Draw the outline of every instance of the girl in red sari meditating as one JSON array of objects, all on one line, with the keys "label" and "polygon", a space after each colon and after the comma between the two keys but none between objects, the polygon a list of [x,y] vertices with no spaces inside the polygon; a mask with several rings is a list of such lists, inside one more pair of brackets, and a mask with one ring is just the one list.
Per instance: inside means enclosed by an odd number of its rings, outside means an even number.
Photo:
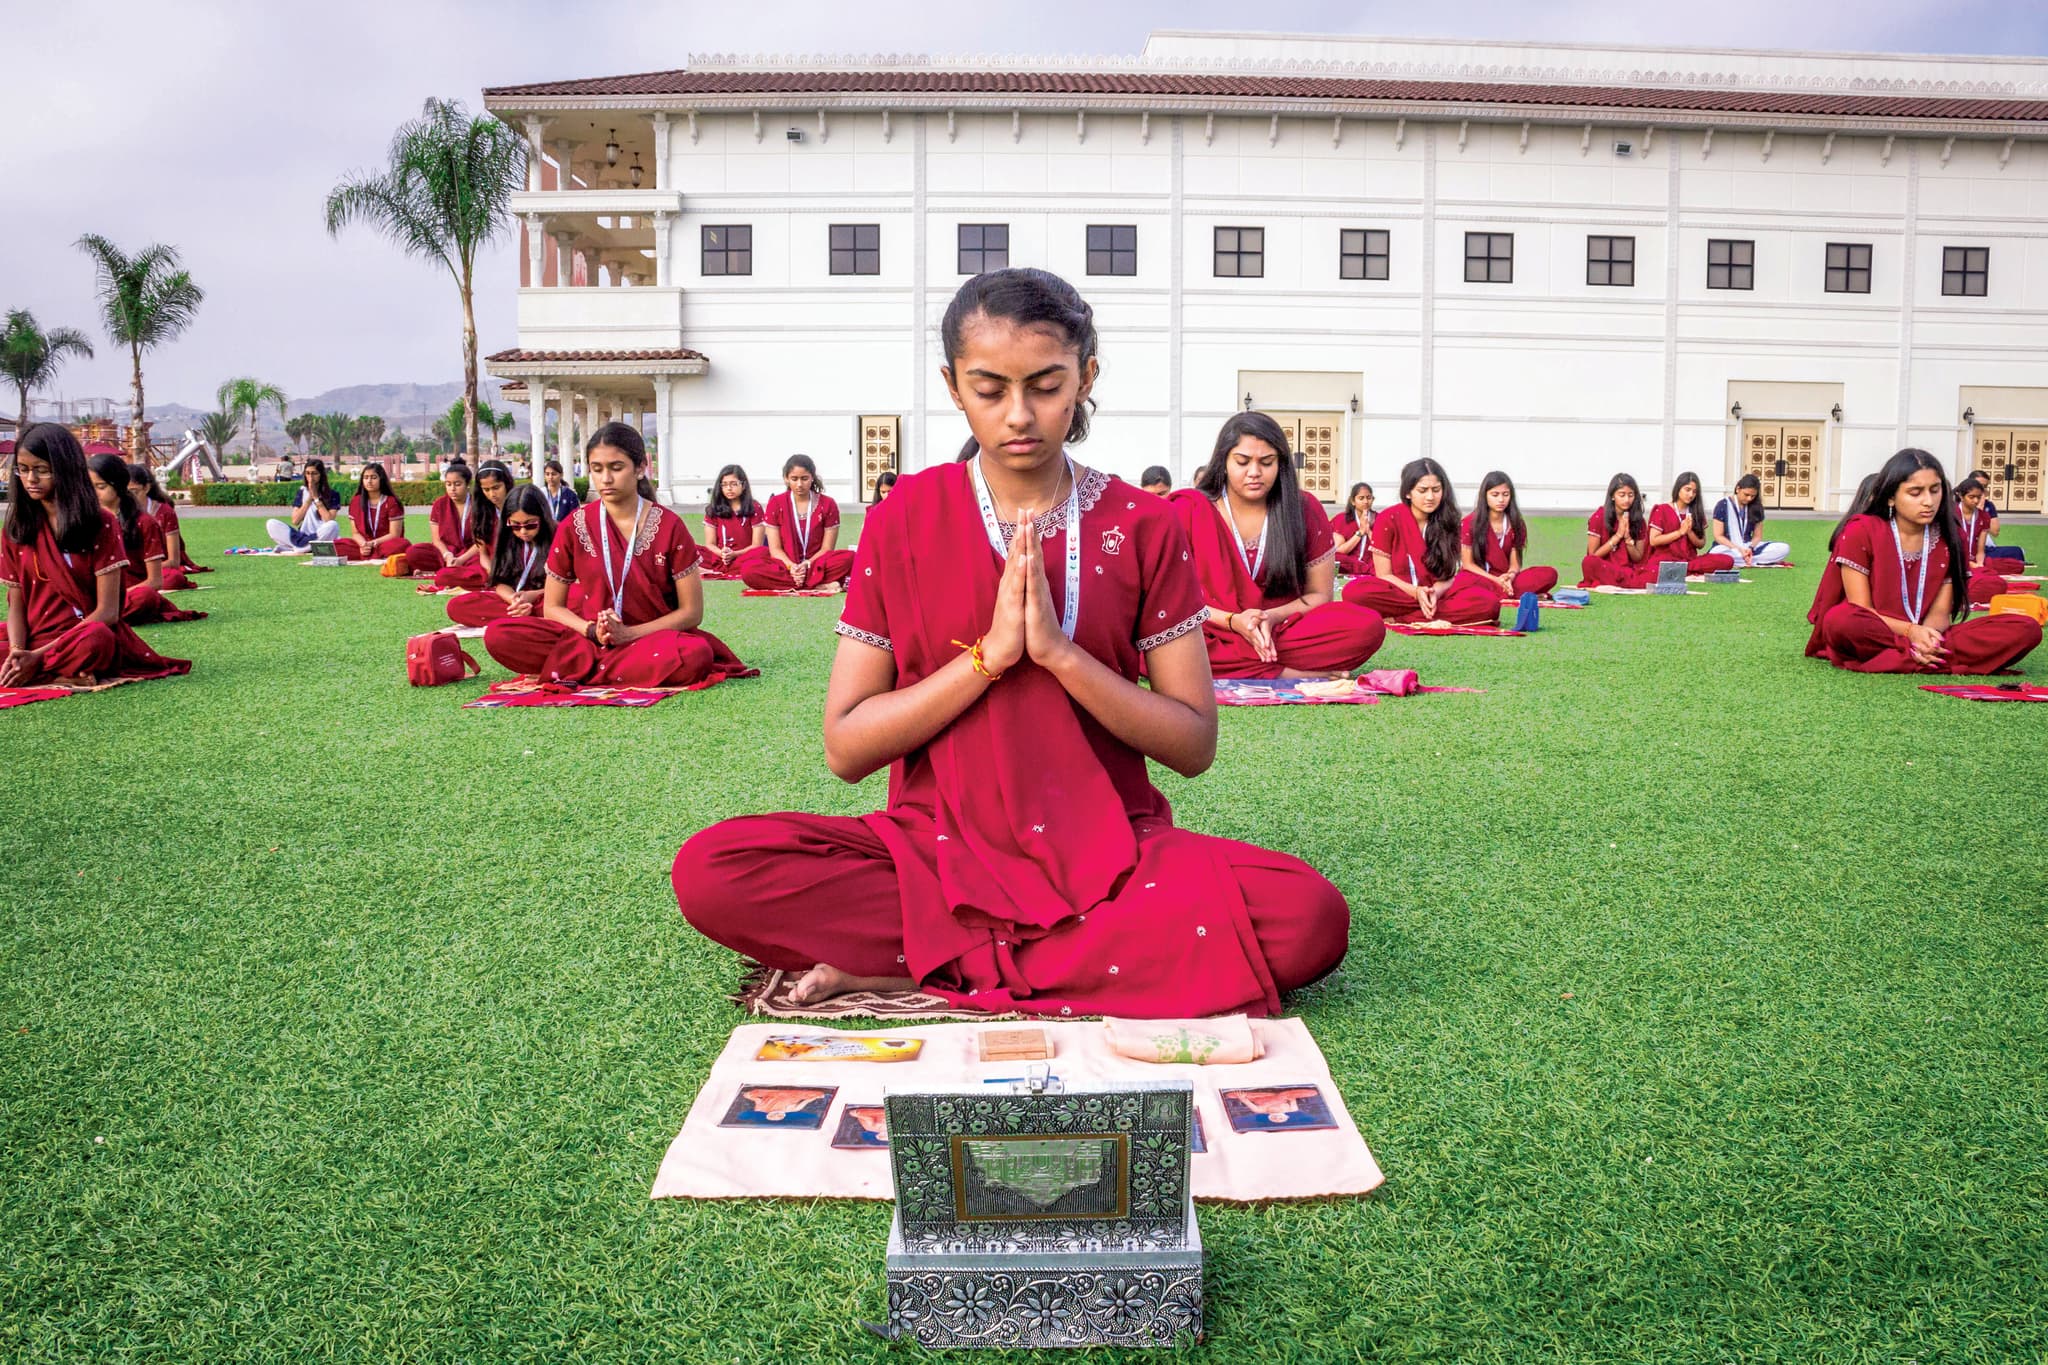
[{"label": "girl in red sari meditating", "polygon": [[786,490],[773,496],[764,510],[767,556],[741,568],[744,585],[755,590],[786,590],[794,588],[825,588],[839,591],[852,570],[853,552],[835,549],[841,515],[835,500],[824,494],[818,482],[814,463],[806,454],[792,455],[782,467]]},{"label": "girl in red sari meditating", "polygon": [[1261,412],[1235,413],[1221,426],[1210,461],[1196,473],[1192,487],[1173,494],[1170,499],[1187,531],[1203,599],[1210,609],[1202,631],[1213,675],[1221,677],[1296,678],[1342,676],[1361,666],[1385,641],[1385,623],[1370,609],[1334,600],[1334,552],[1330,526],[1318,500],[1299,488],[1286,435],[1276,421]]},{"label": "girl in red sari meditating", "polygon": [[121,619],[131,625],[201,620],[207,613],[181,610],[163,596],[163,568],[167,553],[156,521],[144,517],[131,489],[129,466],[118,454],[107,453],[88,458],[88,474],[99,506],[115,517],[126,561],[121,572],[123,599]]},{"label": "girl in red sari meditating", "polygon": [[796,993],[812,1001],[846,990],[922,987],[963,1007],[1062,1015],[1109,1012],[1144,1017],[1277,1012],[1280,994],[1333,970],[1345,952],[1349,909],[1334,886],[1295,857],[1178,829],[1145,769],[1148,757],[1189,776],[1209,767],[1217,738],[1212,683],[1198,629],[1205,613],[1181,520],[1167,503],[1071,459],[1064,447],[1083,438],[1097,365],[1093,314],[1068,284],[1042,271],[1010,269],[974,277],[957,294],[942,321],[946,383],[974,433],[961,462],[905,475],[865,524],[826,701],[825,751],[833,772],[849,782],[891,765],[888,809],[863,818],[783,814],[734,818],[697,834],[680,850],[672,872],[681,912],[705,935],[777,969],[805,970]]},{"label": "girl in red sari meditating", "polygon": [[547,564],[555,530],[549,494],[542,487],[529,483],[518,486],[508,498],[502,512],[501,532],[488,570],[486,587],[449,598],[446,613],[457,626],[480,627],[504,617],[531,617],[543,610]]},{"label": "girl in red sari meditating", "polygon": [[760,506],[753,497],[750,482],[743,468],[737,464],[725,465],[710,488],[703,520],[705,539],[699,546],[700,566],[708,572],[735,574],[768,559],[766,523]]},{"label": "girl in red sari meditating", "polygon": [[1370,558],[1371,530],[1374,518],[1375,496],[1371,484],[1361,481],[1352,486],[1343,509],[1331,522],[1337,572],[1347,576],[1371,575],[1374,569]]},{"label": "girl in red sari meditating", "polygon": [[1491,471],[1482,479],[1475,511],[1463,520],[1460,531],[1461,579],[1489,588],[1504,600],[1518,599],[1525,593],[1547,594],[1558,583],[1558,571],[1544,566],[1522,568],[1522,558],[1527,542],[1527,530],[1510,476],[1501,471]]},{"label": "girl in red sari meditating", "polygon": [[1972,474],[1956,486],[1955,493],[1959,526],[1958,544],[1964,547],[1968,576],[1968,601],[1972,607],[1988,607],[1992,597],[2001,594],[2034,591],[2034,584],[2014,584],[1987,565],[1986,548],[1990,534],[1992,518],[1986,508],[1986,485]]},{"label": "girl in red sari meditating", "polygon": [[1498,587],[1472,577],[1458,582],[1460,519],[1447,474],[1437,461],[1425,457],[1403,467],[1398,503],[1379,515],[1373,523],[1370,545],[1373,575],[1351,579],[1343,590],[1343,601],[1371,608],[1389,622],[1443,621],[1459,624],[1497,624],[1502,601]]},{"label": "girl in red sari meditating", "polygon": [[1647,551],[1643,563],[1649,567],[1644,581],[1654,581],[1657,564],[1668,561],[1685,562],[1689,576],[1733,569],[1734,558],[1726,554],[1700,552],[1710,543],[1709,521],[1701,497],[1700,483],[1697,474],[1683,471],[1675,480],[1670,502],[1656,507],[1650,515],[1647,531]]},{"label": "girl in red sari meditating", "polygon": [[545,564],[546,582],[540,611],[490,621],[485,628],[484,649],[505,668],[549,682],[639,687],[703,687],[753,673],[715,636],[697,629],[704,611],[697,548],[681,518],[655,502],[653,485],[642,475],[648,461],[640,432],[627,423],[606,423],[590,438],[586,459],[593,498],[557,528]]},{"label": "girl in red sari meditating", "polygon": [[190,662],[158,656],[120,617],[123,603],[121,572],[127,560],[118,523],[97,501],[81,446],[67,427],[39,422],[22,433],[17,443],[4,529],[0,529],[0,585],[7,587],[7,653],[0,665],[0,687],[96,683],[118,673],[152,678],[189,672]]},{"label": "girl in red sari meditating", "polygon": [[189,589],[193,587],[189,577],[188,561],[175,508],[153,469],[145,462],[129,462],[130,488],[135,494],[142,516],[155,524],[165,549],[161,588],[165,591]]},{"label": "girl in red sari meditating", "polygon": [[2009,613],[1958,622],[1953,615],[1958,603],[1967,604],[1968,569],[1963,555],[1960,525],[1941,463],[1925,450],[1907,448],[1892,456],[1837,529],[1830,543],[1830,557],[1807,619],[1815,625],[1805,653],[1858,672],[1988,674],[2011,666],[2041,643],[2042,627],[2025,614]]},{"label": "girl in red sari meditating", "polygon": [[515,483],[509,466],[494,460],[483,462],[476,471],[475,486],[481,496],[474,498],[474,510],[469,522],[469,543],[464,550],[468,556],[449,563],[435,573],[433,585],[438,591],[448,589],[479,590],[485,587],[489,576],[489,568],[497,548],[499,523],[503,507]]},{"label": "girl in red sari meditating", "polygon": [[405,509],[393,490],[388,472],[382,464],[373,461],[365,464],[356,491],[348,503],[348,516],[355,535],[336,539],[336,549],[346,560],[385,559],[393,555],[406,555],[412,547],[404,535]]},{"label": "girl in red sari meditating", "polygon": [[443,493],[436,497],[429,510],[430,543],[413,543],[406,552],[409,572],[413,574],[437,574],[446,567],[471,562],[479,553],[475,542],[476,498],[469,465],[457,458],[442,473]]},{"label": "girl in red sari meditating", "polygon": [[1649,524],[1643,509],[1639,486],[1630,474],[1618,473],[1611,479],[1603,506],[1590,514],[1587,525],[1587,545],[1579,587],[1607,586],[1640,589],[1656,578],[1655,566],[1645,567]]}]

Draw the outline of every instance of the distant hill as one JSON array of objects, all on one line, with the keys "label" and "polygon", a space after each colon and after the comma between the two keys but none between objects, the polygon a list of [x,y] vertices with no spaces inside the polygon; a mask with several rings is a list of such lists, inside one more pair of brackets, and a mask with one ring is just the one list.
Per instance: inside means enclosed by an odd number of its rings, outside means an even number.
[{"label": "distant hill", "polygon": [[[458,381],[438,384],[390,383],[342,386],[308,397],[292,396],[287,403],[290,415],[339,412],[352,416],[374,416],[384,419],[388,431],[404,430],[417,435],[429,431],[434,421],[462,396],[462,386]],[[145,411],[158,431],[181,430],[195,424],[206,412],[181,403],[150,404]],[[259,429],[265,440],[276,444],[283,433],[274,413],[265,413]],[[500,387],[497,381],[480,377],[479,394],[486,402],[495,401]]]}]

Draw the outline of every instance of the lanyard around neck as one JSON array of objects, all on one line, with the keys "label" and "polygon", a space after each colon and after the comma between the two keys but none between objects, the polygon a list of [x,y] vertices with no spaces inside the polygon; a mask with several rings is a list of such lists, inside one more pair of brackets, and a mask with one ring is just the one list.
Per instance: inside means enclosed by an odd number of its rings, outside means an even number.
[{"label": "lanyard around neck", "polygon": [[1229,497],[1226,492],[1219,510],[1231,533],[1232,542],[1249,576],[1256,585],[1259,581],[1259,573],[1263,563],[1271,517],[1270,504],[1262,522],[1255,549],[1249,549],[1237,531],[1235,521],[1229,509]]},{"label": "lanyard around neck", "polygon": [[1731,496],[1727,503],[1729,511],[1728,525],[1735,533],[1739,544],[1747,544],[1747,535],[1748,517],[1738,500]]},{"label": "lanyard around neck", "polygon": [[524,590],[530,574],[537,552],[537,547],[530,544],[524,547],[524,558],[520,575],[515,588],[515,593]]},{"label": "lanyard around neck", "polygon": [[[1065,584],[1061,630],[1071,640],[1075,635],[1081,586],[1080,553],[1081,530],[1077,472],[1070,457],[1066,459],[1066,471],[1070,486],[1066,507],[1065,539],[1066,547]],[[985,531],[992,549],[999,559],[1006,560],[1009,552],[982,469],[983,454],[978,454],[969,466]]]},{"label": "lanyard around neck", "polygon": [[1926,583],[1928,566],[1935,543],[1934,531],[1931,525],[1924,532],[1916,584],[1912,596],[1908,599],[1906,561],[1896,518],[1890,521],[1900,573],[1900,590],[1902,606],[1909,620],[1916,625],[1921,623],[1926,603]]},{"label": "lanyard around neck", "polygon": [[627,539],[623,565],[618,577],[614,578],[609,542],[614,530],[608,510],[599,502],[598,513],[601,523],[599,539],[602,553],[602,562],[611,594],[613,612],[623,618],[623,598],[636,548],[644,505],[643,500],[637,495],[632,535]]},{"label": "lanyard around neck", "polygon": [[798,520],[796,510],[796,498],[794,494],[790,494],[790,512],[792,523],[796,529],[800,563],[808,560],[808,545],[811,526],[818,513],[821,496],[814,488],[810,498],[809,510],[802,520]]}]

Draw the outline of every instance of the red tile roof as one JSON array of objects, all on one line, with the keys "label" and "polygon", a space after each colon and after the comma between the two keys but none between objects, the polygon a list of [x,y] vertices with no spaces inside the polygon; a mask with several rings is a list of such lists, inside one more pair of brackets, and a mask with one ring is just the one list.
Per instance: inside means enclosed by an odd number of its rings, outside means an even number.
[{"label": "red tile roof", "polygon": [[535,351],[514,348],[485,356],[486,362],[495,364],[538,363],[667,361],[706,361],[707,357],[696,351],[686,349]]},{"label": "red tile roof", "polygon": [[1816,91],[1687,89],[1658,86],[1596,86],[1348,77],[1092,71],[979,72],[955,70],[829,71],[671,71],[490,88],[484,92],[489,103],[500,104],[526,97],[659,97],[832,94],[1108,96],[1468,103],[1608,108],[1653,111],[2016,121],[2048,119],[2048,100]]}]

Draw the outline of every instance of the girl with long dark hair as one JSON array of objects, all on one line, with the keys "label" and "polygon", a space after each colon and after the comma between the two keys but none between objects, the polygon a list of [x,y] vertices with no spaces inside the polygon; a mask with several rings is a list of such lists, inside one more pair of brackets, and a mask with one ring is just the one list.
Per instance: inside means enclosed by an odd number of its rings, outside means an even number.
[{"label": "girl with long dark hair", "polygon": [[121,618],[123,599],[121,571],[127,560],[117,519],[99,505],[81,446],[67,427],[39,422],[20,434],[10,475],[6,521],[0,532],[0,586],[7,587],[6,656],[0,663],[0,687],[100,682],[110,675],[158,677],[189,672],[190,662],[158,656]]},{"label": "girl with long dark hair", "polygon": [[501,529],[483,588],[458,594],[447,601],[447,614],[458,626],[479,627],[499,618],[532,616],[543,609],[547,563],[555,530],[545,489],[529,483],[516,486],[501,509]]},{"label": "girl with long dark hair", "polygon": [[1679,474],[1674,482],[1670,502],[1656,506],[1650,515],[1645,563],[1654,578],[1655,565],[1668,561],[1685,562],[1688,575],[1705,574],[1734,568],[1734,559],[1726,554],[1701,553],[1709,541],[1709,520],[1705,512],[1700,482],[1696,473],[1688,471]]},{"label": "girl with long dark hair", "polygon": [[315,457],[306,461],[303,481],[295,492],[293,513],[290,520],[272,518],[266,521],[266,531],[281,549],[290,552],[302,550],[317,542],[334,540],[339,530],[340,497],[329,484],[324,463]]},{"label": "girl with long dark hair", "polygon": [[[1959,543],[1967,563],[1969,604],[1973,607],[1987,607],[1993,597],[2002,594],[2035,591],[2033,583],[2016,584],[1995,571],[1988,563],[1986,554],[1992,518],[1987,509],[1987,489],[1985,483],[1974,474],[1955,486],[1955,497],[1959,527]],[[2000,561],[2010,566],[2013,561]]]},{"label": "girl with long dark hair", "polygon": [[1275,420],[1263,413],[1243,411],[1223,422],[1208,462],[1195,474],[1191,487],[1172,494],[1170,499],[1187,531],[1208,616],[1202,628],[1213,675],[1221,677],[1340,677],[1362,665],[1384,642],[1385,624],[1371,609],[1335,601],[1334,547],[1328,521],[1318,500],[1299,488],[1287,435]]},{"label": "girl with long dark hair", "polygon": [[965,459],[906,474],[864,524],[825,705],[824,752],[833,772],[849,782],[890,767],[888,807],[863,819],[786,813],[729,819],[691,838],[672,873],[681,912],[704,934],[774,968],[802,972],[796,994],[811,1001],[852,989],[919,985],[961,1008],[1067,1017],[1101,1012],[1157,1017],[1278,1012],[1281,994],[1329,972],[1344,954],[1350,912],[1336,888],[1297,858],[1179,829],[1147,772],[1148,759],[1192,777],[1212,762],[1216,737],[1213,685],[1199,630],[1206,613],[1181,519],[1170,505],[1075,459],[1098,369],[1093,312],[1067,282],[1040,270],[1006,269],[970,279],[943,317],[944,377],[972,432]]},{"label": "girl with long dark hair", "polygon": [[122,571],[123,604],[122,619],[131,625],[178,622],[204,618],[205,612],[180,610],[163,596],[165,549],[158,523],[145,516],[132,490],[129,465],[119,454],[105,453],[88,458],[88,475],[100,507],[115,517],[126,561]]},{"label": "girl with long dark hair", "polygon": [[348,502],[348,515],[355,535],[336,539],[336,549],[346,560],[385,559],[395,555],[407,555],[412,546],[404,534],[405,509],[393,489],[388,471],[382,463],[373,460],[365,463],[359,476],[358,487]]},{"label": "girl with long dark hair", "polygon": [[155,472],[147,462],[129,462],[130,486],[134,492],[143,517],[155,523],[163,540],[166,555],[162,570],[164,591],[191,589],[193,585],[188,577],[191,569],[175,507]]},{"label": "girl with long dark hair", "polygon": [[437,575],[446,568],[473,562],[480,554],[474,532],[478,515],[476,496],[470,466],[456,458],[442,472],[443,492],[435,498],[429,509],[430,543],[411,545],[407,552],[408,568],[413,575]]},{"label": "girl with long dark hair", "polygon": [[1642,588],[1656,576],[1655,567],[1645,567],[1649,525],[1636,479],[1624,472],[1611,477],[1602,507],[1594,511],[1588,518],[1586,554],[1582,561],[1581,587],[1607,586],[1625,588]]},{"label": "girl with long dark hair", "polygon": [[557,528],[545,559],[546,577],[540,611],[489,621],[483,639],[485,650],[508,670],[547,682],[642,687],[704,688],[729,678],[754,675],[716,636],[701,630],[703,603],[697,547],[681,517],[658,504],[645,471],[648,461],[641,433],[631,424],[611,421],[591,435],[585,454],[593,499]]},{"label": "girl with long dark hair", "polygon": [[1760,533],[1767,514],[1761,503],[1761,481],[1755,473],[1746,473],[1739,478],[1730,496],[1717,501],[1712,512],[1715,553],[1727,553],[1735,565],[1746,567],[1768,567],[1788,561],[1791,547],[1784,541],[1765,541]]},{"label": "girl with long dark hair", "polygon": [[1497,589],[1474,579],[1458,582],[1460,521],[1454,494],[1443,466],[1427,457],[1408,463],[1402,470],[1398,503],[1379,514],[1373,525],[1370,546],[1374,574],[1351,579],[1342,591],[1344,601],[1374,609],[1388,622],[1411,623],[1441,621],[1457,624],[1496,624],[1503,601]]},{"label": "girl with long dark hair", "polygon": [[1461,577],[1469,584],[1485,587],[1504,600],[1518,599],[1525,593],[1547,594],[1558,583],[1558,570],[1545,566],[1522,567],[1522,557],[1527,544],[1527,530],[1511,478],[1504,472],[1495,470],[1482,479],[1474,512],[1462,520],[1460,532]]},{"label": "girl with long dark hair", "polygon": [[476,469],[475,486],[480,496],[475,499],[469,530],[471,555],[436,571],[433,587],[440,590],[452,588],[468,591],[482,590],[488,583],[490,566],[497,549],[501,510],[516,484],[511,469],[501,461],[487,460]]},{"label": "girl with long dark hair", "polygon": [[1371,483],[1360,481],[1352,485],[1342,510],[1331,521],[1337,572],[1347,576],[1370,575],[1374,571],[1370,555],[1371,529],[1374,518],[1375,495]]},{"label": "girl with long dark hair", "polygon": [[567,481],[563,466],[558,459],[548,459],[543,466],[543,477],[544,489],[548,498],[550,514],[554,522],[558,524],[567,519],[581,504],[581,499],[573,485]]},{"label": "girl with long dark hair", "polygon": [[721,469],[708,490],[703,522],[705,537],[699,546],[700,564],[706,572],[735,578],[747,567],[767,560],[765,520],[760,506],[753,497],[749,477],[739,464],[729,464]]},{"label": "girl with long dark hair", "polygon": [[766,555],[740,568],[746,587],[757,590],[820,589],[841,590],[853,566],[853,553],[835,548],[841,517],[836,501],[823,492],[814,463],[808,455],[791,455],[781,468],[786,490],[773,495],[763,511]]},{"label": "girl with long dark hair", "polygon": [[2027,615],[2014,612],[1961,621],[1955,613],[1968,607],[1968,567],[1953,499],[1942,464],[1924,449],[1907,448],[1890,458],[1835,531],[1831,553],[1807,619],[1814,625],[1805,653],[1859,672],[1987,674],[2012,666],[2041,643],[2042,627]]}]

